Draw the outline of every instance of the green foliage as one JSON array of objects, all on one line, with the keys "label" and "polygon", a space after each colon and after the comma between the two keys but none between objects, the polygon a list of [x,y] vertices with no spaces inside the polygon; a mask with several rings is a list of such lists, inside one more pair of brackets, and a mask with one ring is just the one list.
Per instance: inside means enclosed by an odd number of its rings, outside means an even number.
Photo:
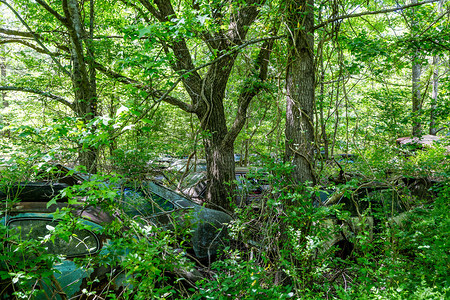
[{"label": "green foliage", "polygon": [[[275,288],[289,288],[293,297],[312,298],[325,297],[339,299],[446,299],[450,291],[448,258],[449,248],[448,237],[449,217],[448,178],[435,189],[438,193],[431,205],[404,212],[400,206],[406,203],[411,207],[422,207],[424,202],[419,196],[413,196],[407,187],[393,185],[391,190],[373,192],[360,200],[365,210],[360,210],[359,222],[351,218],[345,206],[317,207],[312,206],[311,197],[316,192],[296,188],[284,179],[291,168],[277,164],[271,170],[269,179],[272,189],[262,203],[254,203],[243,209],[236,209],[237,216],[230,228],[232,237],[246,244],[248,250],[226,255],[227,259],[217,263],[236,283],[246,279],[244,275],[256,269],[265,274],[261,277],[275,283]],[[421,152],[408,159],[399,158],[398,154],[381,148],[367,153],[365,159],[358,161],[362,166],[352,166],[364,175],[366,181],[368,177],[388,183],[392,171],[396,170],[394,177],[401,172],[415,176],[438,175],[447,178],[448,174],[445,151],[438,147]],[[353,233],[343,232],[354,247],[345,261],[333,255],[340,253],[326,241],[335,234],[341,235],[343,226],[320,225],[331,218],[336,218],[345,224],[350,221],[359,230]],[[355,179],[336,189],[346,191],[343,195],[352,198],[352,191],[362,184],[361,179]],[[218,291],[222,287],[227,289],[227,279],[218,276],[212,287]],[[230,295],[240,295],[245,298],[249,290],[238,286],[239,292],[233,289]],[[232,268],[241,270],[237,278]],[[408,166],[415,166],[416,170],[407,171]],[[395,157],[398,161],[395,167],[392,162]],[[425,173],[419,170],[426,167]]]},{"label": "green foliage", "polygon": [[368,93],[366,103],[374,108],[374,112],[378,112],[377,117],[379,121],[375,123],[372,134],[378,139],[381,137],[385,137],[390,140],[391,140],[399,136],[405,136],[408,134],[408,130],[411,124],[404,108],[404,102],[410,95],[401,90],[394,90],[392,89],[386,90],[381,89],[374,91]]},{"label": "green foliage", "polygon": [[422,177],[436,178],[442,178],[442,176],[446,176],[447,167],[449,162],[448,150],[444,147],[436,144],[431,147],[427,146],[422,151],[421,149],[411,152],[414,154],[404,161],[404,165],[403,169],[406,174],[409,174]]},{"label": "green foliage", "polygon": [[403,215],[401,223],[396,223],[388,218],[381,218],[387,224],[382,226],[373,240],[361,240],[362,244],[370,247],[357,248],[353,254],[356,260],[349,262],[346,272],[353,281],[351,288],[347,290],[337,289],[337,295],[341,298],[384,299],[446,299],[450,290],[448,256],[450,245],[448,241],[448,230],[444,229],[449,225],[448,204],[448,196],[445,192],[436,199],[435,206],[424,209],[414,210]]},{"label": "green foliage", "polygon": [[[172,246],[178,244],[173,234],[150,224],[144,226],[131,220],[125,224],[117,224],[105,229],[110,239],[106,249],[94,259],[99,264],[114,265],[118,268],[119,272],[111,275],[109,280],[116,283],[121,280],[125,280],[122,284],[125,288],[119,297],[137,299],[160,298],[172,299],[183,294],[183,278],[177,277],[179,272],[185,269],[190,271],[193,267],[193,263],[187,259],[184,252]],[[114,298],[114,291],[111,291],[110,296]]]},{"label": "green foliage", "polygon": [[[88,272],[98,266],[115,266],[116,271],[103,278],[90,278],[86,280],[85,294],[121,298],[146,299],[150,296],[154,298],[179,299],[223,299],[234,298],[251,299],[328,298],[347,299],[445,299],[450,291],[448,279],[449,246],[448,241],[450,190],[447,179],[435,188],[437,195],[431,203],[409,193],[407,185],[394,188],[397,198],[411,207],[420,207],[399,215],[392,204],[392,192],[374,192],[360,200],[367,204],[367,210],[360,210],[361,215],[357,222],[344,205],[330,206],[313,206],[313,197],[319,195],[317,188],[309,189],[289,181],[290,165],[264,161],[268,173],[261,173],[272,187],[260,202],[254,202],[243,208],[235,208],[235,218],[229,229],[234,242],[208,269],[194,287],[193,282],[181,276],[180,270],[192,271],[199,267],[188,259],[181,243],[188,235],[178,230],[163,230],[144,220],[132,220],[122,213],[113,186],[122,180],[120,176],[95,175],[81,185],[68,188],[62,194],[75,204],[80,197],[86,197],[87,203],[121,215],[121,221],[117,220],[101,230],[110,239],[99,254],[74,261],[79,267],[84,266]],[[381,147],[364,152],[364,158],[348,166],[364,175],[335,188],[348,198],[363,183],[362,178],[371,178],[386,182],[390,175],[387,169],[395,169],[411,176],[428,176],[432,174],[448,179],[448,155],[441,147],[416,152],[416,156],[404,158]],[[32,253],[42,253],[42,241],[17,242],[17,236],[2,234],[3,256],[2,282],[13,282],[17,296],[40,292],[29,287],[38,282],[44,283],[51,289],[57,289],[52,280],[54,273],[52,266],[62,260],[53,254],[37,255]],[[30,161],[17,160],[10,172],[2,172],[3,185],[32,178],[39,178],[41,171],[50,168],[45,163],[30,169]],[[86,228],[70,210],[62,209],[55,215],[60,221],[47,239],[50,243],[56,238],[67,239],[74,228]],[[345,260],[337,256],[340,247],[331,243],[329,238],[341,235],[343,225],[353,222],[360,229],[352,234],[344,230],[347,240],[355,246]],[[124,287],[119,293],[112,288],[120,282]],[[370,218],[375,218],[374,227],[368,226]],[[105,282],[110,284],[110,289],[103,289]],[[325,220],[339,220],[339,225]],[[6,229],[3,224],[0,229],[4,234]],[[381,201],[382,206],[374,206]],[[13,250],[11,244],[18,246]]]},{"label": "green foliage", "polygon": [[46,250],[40,241],[32,240],[24,241],[19,238],[18,234],[14,235],[7,230],[4,224],[0,224],[0,229],[2,250],[0,268],[1,289],[0,294],[8,293],[11,294],[13,293],[20,298],[42,295],[44,291],[34,288],[40,285],[52,285],[53,274],[52,265],[60,261],[60,259],[54,255],[50,254],[46,254]]},{"label": "green foliage", "polygon": [[[259,298],[265,295],[272,297],[272,291],[267,289],[272,281],[274,291],[278,291],[279,297],[291,297],[295,298],[300,296],[313,297],[321,294],[322,275],[327,272],[330,261],[327,256],[329,252],[320,250],[333,230],[330,226],[318,226],[324,217],[333,212],[325,207],[317,210],[312,204],[311,198],[316,192],[305,187],[297,187],[288,181],[288,175],[292,169],[290,165],[275,164],[269,161],[265,161],[267,169],[271,175],[264,174],[264,180],[268,181],[272,187],[269,193],[257,203],[252,203],[244,209],[236,209],[236,218],[230,227],[230,234],[233,238],[246,244],[248,248],[245,253],[238,252],[225,261],[225,265],[240,265],[245,268],[238,276],[239,280],[249,281],[245,277],[249,272],[252,276],[257,272],[265,279],[263,284],[256,290],[259,294],[253,297]],[[240,291],[233,290],[234,295],[254,295],[252,285],[246,287],[242,287]],[[244,264],[241,263],[242,257],[247,256],[251,259]],[[217,285],[222,283],[219,276]],[[223,266],[224,262],[217,265]]]},{"label": "green foliage", "polygon": [[264,269],[254,261],[248,261],[242,258],[242,253],[236,252],[230,254],[230,259],[214,262],[211,267],[214,273],[213,280],[205,280],[198,282],[199,287],[197,293],[190,299],[268,299],[288,299],[294,297],[291,291],[291,287],[280,285],[273,285],[273,276],[267,276],[270,272],[271,266],[269,265]]},{"label": "green foliage", "polygon": [[[353,239],[355,247],[350,257],[342,264],[333,265],[341,272],[342,280],[333,277],[332,291],[337,298],[342,299],[446,299],[450,291],[448,267],[449,251],[448,232],[445,228],[449,226],[448,202],[448,155],[443,148],[436,146],[427,150],[414,152],[413,156],[402,158],[398,153],[388,152],[383,148],[367,152],[363,164],[357,170],[364,173],[366,179],[372,178],[386,183],[394,188],[393,193],[376,192],[363,200],[373,204],[365,215],[375,218],[375,225],[372,232],[365,230],[361,232]],[[392,178],[406,175],[419,182],[411,186],[404,186],[400,183],[393,184]],[[415,208],[404,213],[390,203],[397,198],[404,205]],[[439,178],[442,182],[436,185],[432,190],[426,191],[426,178]],[[384,209],[374,206],[377,198],[387,200]],[[425,192],[417,193],[418,184],[423,184]],[[359,184],[359,180],[353,183]]]},{"label": "green foliage", "polygon": [[[449,221],[448,152],[441,145],[424,151],[399,147],[394,144],[396,138],[409,135],[411,125],[416,119],[427,125],[432,109],[442,137],[448,128],[450,79],[441,71],[448,67],[448,18],[438,5],[425,5],[415,9],[332,22],[316,30],[314,53],[319,71],[323,60],[323,80],[317,71],[316,122],[316,143],[324,148],[326,134],[330,154],[352,151],[361,155],[356,162],[322,162],[321,183],[348,197],[363,184],[381,182],[396,192],[370,194],[361,200],[369,206],[356,218],[361,231],[345,236],[355,247],[345,260],[335,257],[338,249],[327,244],[329,237],[342,234],[341,229],[355,218],[343,205],[315,207],[311,198],[320,194],[317,187],[310,189],[288,180],[291,166],[260,160],[260,156],[282,156],[284,144],[286,40],[276,40],[270,59],[267,82],[256,84],[252,63],[263,43],[249,45],[239,53],[227,85],[224,107],[228,129],[232,126],[238,105],[236,100],[241,91],[251,92],[255,85],[264,89],[249,106],[244,128],[236,140],[235,151],[252,163],[268,166],[271,189],[262,201],[234,210],[235,218],[230,227],[232,237],[240,243],[207,268],[189,262],[180,242],[190,235],[182,229],[161,230],[149,223],[141,226],[121,214],[116,192],[102,182],[118,183],[122,178],[144,179],[150,174],[148,162],[165,155],[202,157],[201,140],[213,137],[213,132],[201,132],[199,122],[150,96],[147,89],[163,90],[172,87],[177,76],[170,68],[176,62],[173,51],[164,44],[185,39],[196,67],[224,55],[217,50],[216,34],[229,30],[229,15],[240,11],[245,3],[216,1],[179,1],[174,7],[177,15],[161,23],[120,1],[96,0],[93,51],[96,60],[104,69],[117,71],[126,77],[110,78],[100,71],[96,73],[99,115],[86,125],[65,105],[40,96],[10,92],[1,100],[0,131],[2,188],[14,183],[43,178],[42,173],[51,169],[49,162],[76,163],[78,149],[92,147],[100,152],[100,170],[122,174],[111,176],[96,175],[92,181],[64,190],[73,204],[81,197],[88,197],[88,202],[118,215],[124,220],[104,228],[104,233],[110,237],[107,250],[94,257],[76,260],[77,264],[91,270],[94,265],[117,266],[118,274],[110,273],[108,278],[88,279],[86,293],[113,298],[213,298],[271,299],[280,298],[400,299],[444,299],[449,297]],[[14,282],[17,295],[25,297],[40,291],[30,288],[40,280],[54,286],[52,266],[62,259],[44,251],[41,241],[18,242],[18,236],[6,234],[6,227],[0,225],[2,281]],[[5,58],[7,73],[0,84],[39,89],[73,100],[75,92],[70,81],[48,56],[21,45],[12,46],[1,36],[0,59]],[[26,21],[66,69],[70,64],[70,54],[63,49],[67,38],[55,17],[33,1],[19,0],[15,2]],[[399,4],[394,1],[374,2],[348,1],[337,7],[317,2],[315,10],[317,24],[342,13],[375,10]],[[285,21],[280,2],[269,1],[262,6],[257,20],[249,29],[248,40],[268,37],[272,24]],[[410,114],[410,81],[411,55],[418,50],[422,67],[422,113],[415,115]],[[66,239],[74,227],[83,228],[70,210],[61,210],[55,216],[62,220],[49,237],[49,243],[57,237]],[[390,195],[411,210],[396,221],[391,219],[395,212],[372,206],[371,201],[384,200]],[[430,104],[432,81],[431,55],[441,56],[438,102],[434,110]],[[443,181],[434,192],[424,187],[426,197],[421,196],[401,179],[417,179]],[[197,285],[179,275],[178,269],[189,270],[202,269],[203,279]],[[118,294],[101,284],[113,284],[118,277],[129,285]],[[188,91],[180,84],[170,93],[189,104]],[[89,2],[81,6],[84,26],[89,29]],[[20,24],[5,13],[0,23],[11,28]],[[121,85],[115,79],[143,82],[145,90],[133,84]],[[335,186],[332,180],[340,172],[346,183]],[[376,218],[374,231],[366,226],[371,217]],[[64,14],[57,1],[50,4],[58,13]],[[341,223],[324,224],[331,219]],[[202,77],[206,70],[198,69]]]}]

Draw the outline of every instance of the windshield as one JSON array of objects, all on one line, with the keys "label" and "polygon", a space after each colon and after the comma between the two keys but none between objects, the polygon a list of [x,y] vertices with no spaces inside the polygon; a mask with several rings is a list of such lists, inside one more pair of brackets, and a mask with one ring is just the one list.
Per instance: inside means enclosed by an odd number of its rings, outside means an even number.
[{"label": "windshield", "polygon": [[122,194],[122,206],[126,214],[130,216],[143,215],[143,216],[150,215],[158,213],[170,211],[174,209],[174,205],[169,201],[156,194],[149,191],[144,192],[144,191],[126,188]]}]

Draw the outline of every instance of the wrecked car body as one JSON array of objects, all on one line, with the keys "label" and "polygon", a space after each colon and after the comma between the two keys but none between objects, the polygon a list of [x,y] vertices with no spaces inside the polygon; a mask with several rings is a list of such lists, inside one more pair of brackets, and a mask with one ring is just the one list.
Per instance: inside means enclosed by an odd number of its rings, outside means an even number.
[{"label": "wrecked car body", "polygon": [[422,150],[433,147],[435,145],[439,144],[443,146],[449,153],[450,149],[448,136],[424,135],[418,137],[401,137],[395,140],[397,145],[404,154],[411,155],[407,150],[414,152],[418,150]]},{"label": "wrecked car body", "polygon": [[378,183],[366,184],[354,189],[332,190],[320,190],[314,198],[314,205],[330,207],[337,206],[341,212],[344,212],[344,217],[335,215],[331,215],[320,221],[317,225],[331,229],[329,236],[322,241],[322,245],[317,254],[323,253],[333,247],[335,247],[337,256],[344,258],[351,254],[357,239],[364,235],[371,240],[375,237],[379,230],[382,222],[386,220],[392,224],[401,218],[402,214],[406,212],[405,206],[401,199],[400,194],[395,189],[390,186]]},{"label": "wrecked car body", "polygon": [[[45,254],[54,254],[61,260],[53,264],[53,280],[44,280],[39,282],[37,298],[61,299],[80,296],[88,279],[103,278],[110,269],[102,267],[94,268],[75,264],[73,259],[94,257],[98,254],[109,250],[109,237],[103,234],[103,228],[114,221],[120,220],[120,216],[91,205],[84,205],[84,199],[78,199],[74,204],[60,194],[65,188],[87,179],[86,175],[72,175],[61,178],[60,182],[31,182],[12,185],[0,195],[2,200],[0,222],[5,227],[8,235],[16,235],[21,241],[37,240]],[[134,219],[143,221],[142,225],[151,224],[169,229],[182,223],[190,228],[192,234],[190,242],[194,256],[201,260],[215,255],[227,236],[226,225],[232,218],[223,212],[205,208],[172,191],[152,182],[147,182],[137,187],[111,187],[117,195],[117,201],[123,212]],[[51,232],[59,226],[58,212],[69,207],[80,228],[72,228],[65,238],[53,237]],[[2,282],[0,287],[5,294],[14,292],[14,288],[10,281]],[[119,288],[125,279],[117,277],[115,283]],[[7,272],[4,261],[0,268]]]}]

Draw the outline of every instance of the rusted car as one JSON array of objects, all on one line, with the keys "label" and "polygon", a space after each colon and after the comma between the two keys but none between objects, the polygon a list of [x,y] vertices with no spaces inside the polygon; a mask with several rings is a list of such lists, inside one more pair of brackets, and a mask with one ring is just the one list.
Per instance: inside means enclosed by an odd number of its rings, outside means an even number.
[{"label": "rusted car", "polygon": [[398,191],[391,186],[376,182],[363,184],[357,188],[349,188],[338,190],[320,190],[314,200],[314,206],[339,206],[341,216],[331,215],[320,221],[317,225],[331,229],[329,236],[322,241],[321,248],[318,253],[324,252],[328,250],[332,247],[336,247],[336,255],[342,258],[347,257],[351,253],[358,238],[363,236],[372,239],[378,234],[383,221],[389,224],[398,223],[407,210]]},{"label": "rusted car", "polygon": [[[36,295],[37,299],[58,299],[76,297],[82,295],[82,289],[86,287],[86,278],[93,280],[100,278],[110,271],[103,267],[96,268],[80,267],[73,262],[74,258],[91,257],[103,251],[108,251],[109,237],[104,234],[102,229],[112,222],[117,221],[120,216],[102,209],[98,206],[85,205],[84,199],[78,199],[74,205],[66,198],[61,196],[61,191],[74,184],[89,178],[81,174],[60,177],[60,182],[31,182],[9,185],[0,193],[1,205],[0,223],[7,235],[14,236],[22,241],[36,240],[45,253],[55,254],[62,259],[52,267],[54,271],[51,279],[33,283],[33,287],[42,290]],[[193,254],[200,259],[214,256],[226,237],[226,224],[232,220],[230,216],[222,212],[205,208],[176,193],[153,182],[146,182],[136,187],[132,186],[110,187],[117,195],[117,201],[122,212],[130,217],[160,226],[169,228],[181,223],[188,223],[192,232],[190,239]],[[78,225],[72,229],[62,238],[52,236],[52,231],[59,225],[58,212],[67,207],[71,207],[71,213]],[[0,284],[0,294],[10,294],[15,290],[10,278]],[[13,271],[6,260],[0,263],[0,275],[11,274]],[[15,252],[13,243],[2,247],[8,247],[10,254]]]},{"label": "rusted car", "polygon": [[[396,144],[400,147],[402,152],[405,152],[405,150],[415,151],[418,150],[422,150],[428,148],[433,147],[433,145],[439,144],[443,145],[448,152],[450,152],[449,139],[449,135],[445,136],[428,135],[424,135],[419,137],[401,137],[396,140]],[[405,153],[408,154],[410,153]]]}]

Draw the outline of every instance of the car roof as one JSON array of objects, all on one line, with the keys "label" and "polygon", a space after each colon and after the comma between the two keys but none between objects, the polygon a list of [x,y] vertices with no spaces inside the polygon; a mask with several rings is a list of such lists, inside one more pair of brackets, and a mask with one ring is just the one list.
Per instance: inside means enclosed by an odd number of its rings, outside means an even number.
[{"label": "car roof", "polygon": [[[73,185],[80,184],[83,182],[92,180],[92,174],[86,174],[64,166],[57,163],[55,170],[49,174],[47,179],[53,181],[31,182],[21,182],[8,185],[6,190],[0,192],[0,200],[9,199],[11,200],[16,199],[21,201],[12,207],[15,212],[28,212],[45,213],[54,212],[57,208],[68,207],[68,199],[65,197],[56,197],[63,189]],[[127,184],[110,185],[106,182],[105,185],[109,185],[112,189],[120,189],[126,187],[138,189],[146,189],[173,203],[176,209],[196,208],[200,205],[174,191],[152,181],[144,181],[133,187]],[[53,199],[58,202],[48,207],[47,203]],[[100,215],[97,211],[88,212],[88,214]],[[99,220],[110,219],[104,216],[96,218]],[[0,206],[6,206],[5,202]],[[2,207],[2,210],[7,209]]]},{"label": "car roof", "polygon": [[[78,205],[69,205],[67,197],[55,197],[68,185],[64,183],[40,182],[29,182],[10,185],[7,191],[3,191],[0,195],[0,200],[8,199],[13,201],[13,204],[3,201],[0,203],[0,211],[8,211],[8,214],[15,215],[25,213],[48,214],[69,206],[74,208],[74,213],[79,216],[99,224],[106,222],[111,222],[114,218],[108,213],[102,210],[100,207]],[[49,205],[49,200],[56,199],[56,202]],[[21,200],[14,203],[14,199]]]}]

